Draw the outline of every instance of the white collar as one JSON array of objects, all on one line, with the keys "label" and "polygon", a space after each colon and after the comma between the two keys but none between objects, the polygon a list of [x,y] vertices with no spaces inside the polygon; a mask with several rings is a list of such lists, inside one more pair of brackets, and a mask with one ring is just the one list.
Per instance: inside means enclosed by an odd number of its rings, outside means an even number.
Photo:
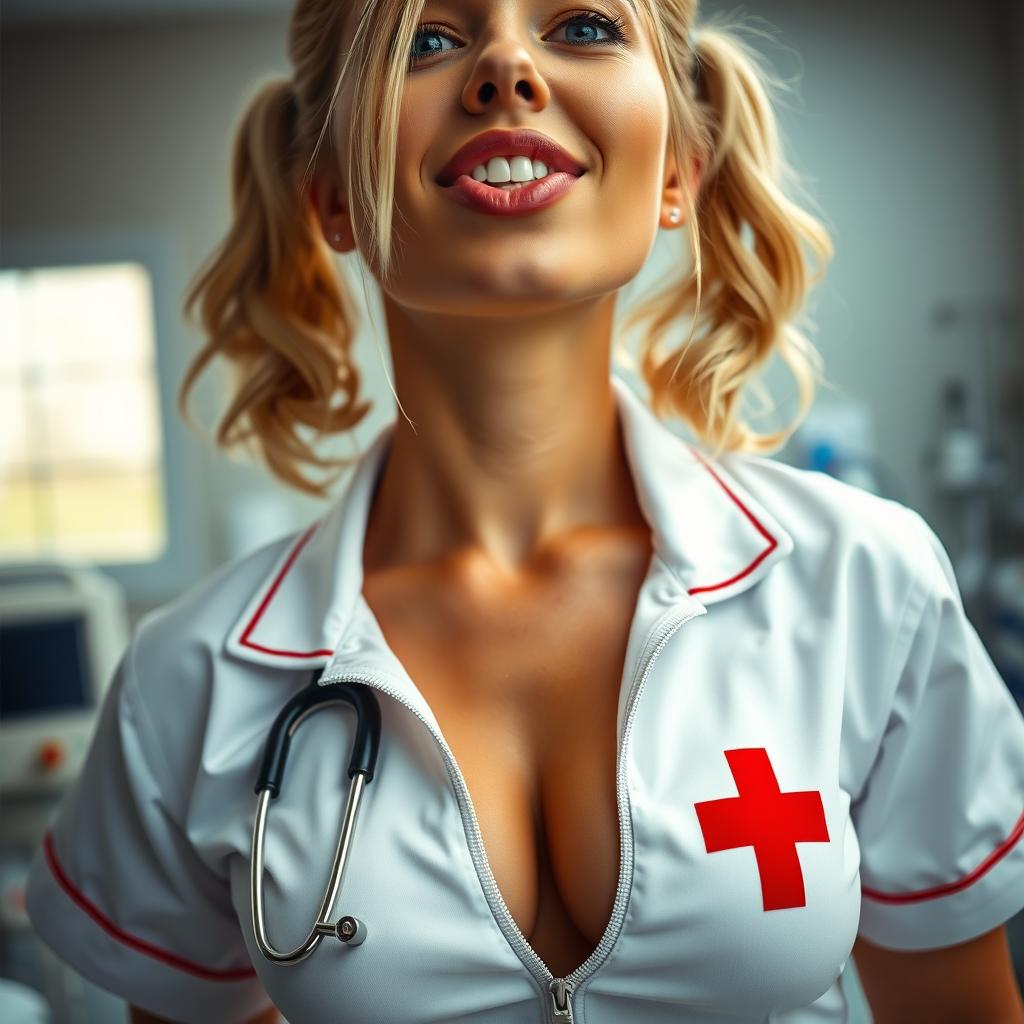
[{"label": "white collar", "polygon": [[[724,469],[720,460],[714,464],[660,421],[624,380],[610,375],[623,429],[624,446],[642,514],[651,526],[653,549],[680,583],[682,598],[702,607],[746,591],[793,550],[793,540],[771,513]],[[349,482],[335,503],[285,548],[270,573],[253,594],[226,640],[226,652],[247,661],[280,667],[322,668],[331,658],[362,588],[362,555],[369,505],[396,424],[391,420],[378,434],[358,461]]]}]

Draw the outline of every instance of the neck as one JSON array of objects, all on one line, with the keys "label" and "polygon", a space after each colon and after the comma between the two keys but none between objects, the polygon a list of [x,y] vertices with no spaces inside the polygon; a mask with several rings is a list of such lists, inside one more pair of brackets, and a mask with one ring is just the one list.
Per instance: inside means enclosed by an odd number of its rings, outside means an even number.
[{"label": "neck", "polygon": [[484,566],[504,576],[519,577],[548,562],[571,543],[594,532],[645,529],[622,442],[615,397],[609,377],[611,302],[602,302],[536,317],[468,320],[416,314],[389,305],[389,332],[400,408],[390,448],[371,504],[364,561],[365,572],[413,565],[462,570]]}]

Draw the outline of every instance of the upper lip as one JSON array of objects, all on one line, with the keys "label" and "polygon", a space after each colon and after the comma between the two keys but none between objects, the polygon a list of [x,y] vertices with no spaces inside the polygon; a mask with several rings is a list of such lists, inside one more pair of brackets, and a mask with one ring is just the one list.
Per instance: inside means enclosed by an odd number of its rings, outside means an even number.
[{"label": "upper lip", "polygon": [[446,187],[454,183],[461,174],[468,174],[478,165],[486,162],[490,157],[521,155],[541,161],[551,170],[564,171],[578,177],[584,173],[585,167],[550,137],[539,132],[527,129],[492,129],[477,135],[462,146],[451,158],[435,179],[438,184]]}]

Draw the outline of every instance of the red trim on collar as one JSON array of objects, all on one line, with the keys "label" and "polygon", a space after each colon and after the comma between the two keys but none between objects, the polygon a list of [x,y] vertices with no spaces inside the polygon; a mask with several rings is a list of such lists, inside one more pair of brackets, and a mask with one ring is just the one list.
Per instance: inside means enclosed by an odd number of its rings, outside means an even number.
[{"label": "red trim on collar", "polygon": [[693,446],[688,444],[691,451],[701,464],[711,475],[756,529],[768,542],[767,547],[740,572],[725,580],[718,583],[692,587],[687,590],[691,594],[720,589],[730,585],[749,574],[778,546],[778,542],[726,484],[710,465]]},{"label": "red trim on collar", "polygon": [[[333,655],[331,648],[304,652],[273,648],[252,642],[249,638],[255,629],[297,557],[320,523],[314,522],[300,538],[286,560],[239,639],[239,645],[267,654],[303,658]],[[696,449],[688,445],[692,453],[740,510],[761,536],[767,540],[767,546],[741,571],[721,582],[688,588],[688,594],[693,594],[720,589],[735,583],[750,573],[778,546],[778,542],[721,478]]]},{"label": "red trim on collar", "polygon": [[158,960],[167,965],[189,973],[206,980],[221,981],[242,980],[257,976],[253,967],[233,969],[213,969],[186,959],[125,932],[112,921],[73,884],[64,871],[56,855],[51,832],[47,831],[44,837],[43,848],[46,861],[59,885],[70,898],[111,937],[138,952]]},{"label": "red trim on collar", "polygon": [[892,904],[899,904],[923,901],[950,895],[963,889],[977,881],[995,866],[997,862],[1007,855],[1024,834],[1024,812],[1022,812],[1009,836],[986,857],[974,870],[954,881],[926,889],[902,893],[888,893],[862,886],[861,891],[864,896],[875,901]]},{"label": "red trim on collar", "polygon": [[308,652],[301,652],[272,648],[252,642],[249,637],[258,624],[285,577],[290,570],[299,553],[308,541],[319,524],[318,521],[313,523],[301,537],[292,550],[278,574],[241,636],[239,641],[240,645],[267,654],[294,657],[308,657],[329,656],[334,652],[329,649],[321,649]]}]

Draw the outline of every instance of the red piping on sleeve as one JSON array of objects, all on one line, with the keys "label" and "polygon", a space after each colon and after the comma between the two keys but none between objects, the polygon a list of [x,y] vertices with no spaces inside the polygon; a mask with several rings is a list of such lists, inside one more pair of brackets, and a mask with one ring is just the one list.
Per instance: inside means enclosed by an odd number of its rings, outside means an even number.
[{"label": "red piping on sleeve", "polygon": [[138,952],[205,980],[222,981],[243,980],[257,976],[253,967],[221,970],[213,969],[186,959],[127,933],[115,924],[71,882],[58,860],[52,839],[52,833],[48,831],[45,836],[43,846],[46,861],[58,883],[68,896],[111,937]]},{"label": "red piping on sleeve", "polygon": [[688,444],[687,446],[702,465],[743,513],[759,534],[768,541],[768,545],[755,559],[739,572],[726,580],[713,584],[692,587],[687,590],[690,595],[723,588],[736,582],[750,573],[778,546],[778,542],[721,478],[695,447]]},{"label": "red piping on sleeve", "polygon": [[950,895],[963,889],[977,881],[994,867],[996,863],[1009,853],[1024,834],[1024,812],[1022,812],[1009,836],[984,859],[975,869],[964,876],[952,882],[926,889],[903,893],[888,893],[862,886],[862,894],[869,899],[890,904],[899,904],[923,901]]}]

